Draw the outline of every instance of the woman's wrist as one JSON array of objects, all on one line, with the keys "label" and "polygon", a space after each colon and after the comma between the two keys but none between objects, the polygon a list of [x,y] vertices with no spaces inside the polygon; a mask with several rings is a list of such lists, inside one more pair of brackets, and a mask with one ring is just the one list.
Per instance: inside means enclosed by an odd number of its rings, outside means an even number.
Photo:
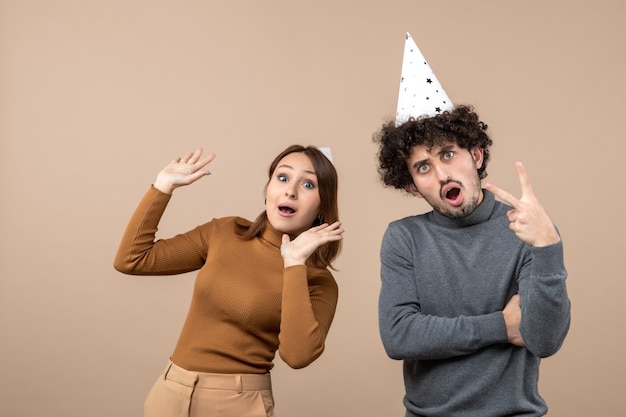
[{"label": "woman's wrist", "polygon": [[293,259],[284,259],[284,268],[287,268],[293,266],[301,265],[305,265],[305,262]]},{"label": "woman's wrist", "polygon": [[173,185],[170,182],[161,180],[158,176],[153,184],[153,187],[162,192],[166,194],[170,194],[171,195],[174,189]]}]

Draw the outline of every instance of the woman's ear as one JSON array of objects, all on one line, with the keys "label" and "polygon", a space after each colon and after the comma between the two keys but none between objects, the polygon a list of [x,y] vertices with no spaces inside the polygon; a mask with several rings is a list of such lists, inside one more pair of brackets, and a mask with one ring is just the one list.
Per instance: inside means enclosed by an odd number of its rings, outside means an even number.
[{"label": "woman's ear", "polygon": [[410,183],[412,184],[408,184],[404,187],[406,191],[416,197],[421,198],[422,198],[422,196],[417,189],[417,187],[413,184],[415,183]]}]

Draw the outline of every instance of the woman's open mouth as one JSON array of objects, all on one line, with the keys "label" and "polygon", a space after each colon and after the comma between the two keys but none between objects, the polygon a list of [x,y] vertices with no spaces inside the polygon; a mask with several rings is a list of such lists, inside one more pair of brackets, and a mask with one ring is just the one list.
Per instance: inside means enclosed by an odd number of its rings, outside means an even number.
[{"label": "woman's open mouth", "polygon": [[281,215],[288,216],[295,214],[296,210],[293,208],[288,206],[284,206],[280,205],[282,206],[278,206],[278,210]]}]

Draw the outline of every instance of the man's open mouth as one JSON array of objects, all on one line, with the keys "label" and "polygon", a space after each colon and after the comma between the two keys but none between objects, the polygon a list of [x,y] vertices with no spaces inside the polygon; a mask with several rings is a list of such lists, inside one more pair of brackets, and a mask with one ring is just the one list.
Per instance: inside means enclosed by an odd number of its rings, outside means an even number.
[{"label": "man's open mouth", "polygon": [[456,181],[451,181],[443,186],[442,190],[442,198],[450,204],[454,205],[458,205],[462,203],[462,187]]},{"label": "man's open mouth", "polygon": [[454,187],[453,187],[446,192],[445,197],[446,199],[451,200],[456,200],[459,196],[460,192],[460,188]]}]

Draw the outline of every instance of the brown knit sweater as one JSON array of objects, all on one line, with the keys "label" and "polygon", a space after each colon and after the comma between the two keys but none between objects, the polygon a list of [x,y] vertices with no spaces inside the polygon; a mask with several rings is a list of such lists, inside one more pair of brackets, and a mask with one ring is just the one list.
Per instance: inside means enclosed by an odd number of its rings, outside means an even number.
[{"label": "brown knit sweater", "polygon": [[187,232],[168,239],[155,240],[158,224],[171,196],[151,187],[140,202],[127,227],[115,258],[114,267],[120,272],[136,275],[168,275],[198,270],[189,311],[171,360],[186,370],[219,373],[266,373],[272,368],[276,350],[287,364],[294,368],[306,367],[322,354],[327,334],[334,316],[338,294],[336,282],[328,270],[301,265],[284,268],[280,250],[282,234],[268,225],[262,237],[247,241],[241,240],[235,232],[249,226],[250,221],[237,217],[214,219]]}]

